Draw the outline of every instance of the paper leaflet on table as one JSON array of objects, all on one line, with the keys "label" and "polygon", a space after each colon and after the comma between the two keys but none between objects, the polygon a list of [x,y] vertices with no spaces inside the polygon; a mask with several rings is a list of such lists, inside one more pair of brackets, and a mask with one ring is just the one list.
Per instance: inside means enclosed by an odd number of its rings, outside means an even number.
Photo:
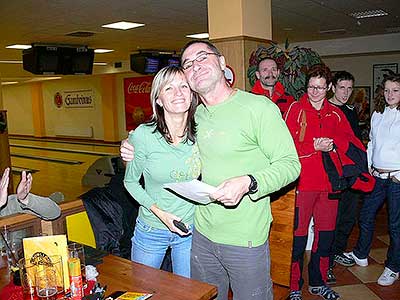
[{"label": "paper leaflet on table", "polygon": [[117,297],[116,300],[145,300],[150,298],[153,294],[142,293],[132,292],[127,292],[123,294],[122,295]]},{"label": "paper leaflet on table", "polygon": [[202,204],[207,204],[214,201],[208,196],[213,193],[217,190],[216,187],[212,186],[200,181],[195,179],[191,181],[185,182],[179,182],[163,184],[163,188],[167,188],[172,190],[178,194],[195,202]]}]

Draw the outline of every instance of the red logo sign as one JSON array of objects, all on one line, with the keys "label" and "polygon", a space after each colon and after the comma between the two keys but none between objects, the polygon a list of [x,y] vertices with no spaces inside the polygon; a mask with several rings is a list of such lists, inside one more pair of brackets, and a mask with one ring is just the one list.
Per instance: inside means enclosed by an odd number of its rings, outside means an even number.
[{"label": "red logo sign", "polygon": [[63,104],[63,102],[62,95],[58,92],[57,92],[54,97],[54,104],[55,104],[57,108],[61,108]]},{"label": "red logo sign", "polygon": [[129,130],[136,128],[140,124],[144,122],[149,120],[152,114],[152,109],[150,101],[151,84],[153,80],[153,76],[147,76],[143,77],[124,78],[125,109],[126,129]]}]

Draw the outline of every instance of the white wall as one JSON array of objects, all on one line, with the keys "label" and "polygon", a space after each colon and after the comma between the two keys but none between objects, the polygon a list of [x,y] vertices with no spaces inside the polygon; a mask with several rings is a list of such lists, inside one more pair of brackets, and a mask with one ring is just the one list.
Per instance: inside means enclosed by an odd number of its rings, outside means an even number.
[{"label": "white wall", "polygon": [[326,57],[322,60],[330,67],[332,71],[346,70],[353,74],[356,80],[355,85],[366,86],[371,86],[372,90],[373,80],[373,65],[376,64],[397,63],[400,69],[400,53],[398,54],[386,54],[354,56],[346,57]]},{"label": "white wall", "polygon": [[[80,78],[70,78],[58,80],[47,81],[43,82],[43,95],[46,136],[55,136],[61,134],[82,136],[88,131],[90,127],[93,127],[94,139],[104,140],[104,134],[102,110],[102,98],[100,77],[94,76],[87,76]],[[67,108],[64,106],[58,109],[54,103],[54,97],[57,92],[76,90],[84,90],[90,89],[93,91],[94,107],[82,108]]]},{"label": "white wall", "polygon": [[[59,80],[43,81],[42,86],[44,107],[45,133],[47,137],[53,137],[60,132],[60,128],[65,128],[65,133],[73,132],[77,135],[86,132],[89,127],[93,127],[94,135],[93,139],[104,140],[104,132],[101,87],[101,77],[97,75],[91,76],[67,77]],[[33,126],[32,105],[30,84],[21,84],[19,85],[6,85],[2,87],[4,109],[8,110],[9,130],[9,134],[34,135]],[[93,108],[57,108],[54,102],[54,97],[57,92],[61,92],[69,90],[80,90],[83,89],[92,89],[95,103]],[[116,75],[116,84],[118,131],[118,135],[120,140],[127,137],[128,132],[125,125],[125,102],[123,86],[123,79],[128,77],[143,76],[133,72],[127,72]]]},{"label": "white wall", "polygon": [[313,41],[306,41],[292,44],[291,46],[295,46],[298,45],[304,47],[311,48],[316,51],[322,56],[343,55],[384,52],[393,51],[400,51],[400,33],[392,33],[394,34],[377,35],[349,38]]},{"label": "white wall", "polygon": [[3,108],[7,110],[8,126],[8,132],[11,134],[34,135],[33,124],[32,105],[30,88],[26,85],[10,85],[2,87],[3,99]]}]

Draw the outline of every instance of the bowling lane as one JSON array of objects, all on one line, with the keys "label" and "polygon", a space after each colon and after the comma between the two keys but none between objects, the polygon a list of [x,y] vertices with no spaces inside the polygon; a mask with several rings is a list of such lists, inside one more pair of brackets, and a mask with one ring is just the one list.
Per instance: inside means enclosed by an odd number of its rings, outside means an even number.
[{"label": "bowling lane", "polygon": [[[20,168],[24,168],[38,170],[33,176],[33,181],[32,192],[41,195],[48,195],[56,191],[64,193],[66,199],[73,200],[79,197],[83,193],[91,189],[92,187],[82,186],[81,179],[86,172],[90,165],[94,163],[99,158],[104,156],[75,153],[34,149],[14,147],[10,147],[11,155],[15,154],[46,157],[69,160],[81,161],[81,164],[70,165],[49,161],[25,158],[12,156],[11,158],[12,166],[17,166]],[[70,145],[77,149],[89,150],[90,145]],[[13,173],[14,186],[16,186],[20,180],[20,175]],[[111,156],[118,152],[118,146],[115,151],[111,151]],[[39,142],[42,143],[49,143],[47,142]],[[45,144],[42,145],[50,146]]]}]

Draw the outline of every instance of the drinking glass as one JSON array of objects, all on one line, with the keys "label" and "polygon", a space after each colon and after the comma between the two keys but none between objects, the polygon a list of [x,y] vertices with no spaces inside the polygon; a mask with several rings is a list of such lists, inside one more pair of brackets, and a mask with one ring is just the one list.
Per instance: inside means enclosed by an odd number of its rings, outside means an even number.
[{"label": "drinking glass", "polygon": [[85,289],[87,285],[85,267],[85,257],[83,245],[78,243],[72,243],[68,244],[68,257],[71,258],[79,258],[80,262],[82,279],[83,286]]},{"label": "drinking glass", "polygon": [[56,300],[57,298],[57,277],[55,268],[50,266],[48,266],[41,270],[37,270],[35,277],[36,290],[38,298],[41,300]]},{"label": "drinking glass", "polygon": [[65,295],[64,284],[64,276],[63,263],[61,255],[54,255],[49,257],[52,263],[50,267],[54,269],[56,278],[57,290],[57,299],[63,299],[64,295]]},{"label": "drinking glass", "polygon": [[25,260],[25,258],[21,258],[18,263],[20,275],[21,283],[21,288],[22,286],[24,300],[37,300],[37,297],[35,287],[35,282],[36,266],[32,264],[31,264],[29,260]]}]

